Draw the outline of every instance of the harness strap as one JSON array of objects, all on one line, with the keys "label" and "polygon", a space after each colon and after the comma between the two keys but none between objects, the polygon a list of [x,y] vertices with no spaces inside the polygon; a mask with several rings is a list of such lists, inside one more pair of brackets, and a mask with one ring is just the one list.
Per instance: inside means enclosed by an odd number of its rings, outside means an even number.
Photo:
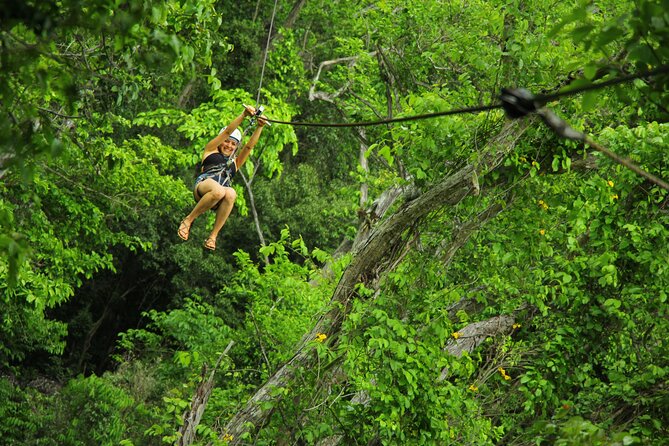
[{"label": "harness strap", "polygon": [[213,165],[203,169],[202,173],[207,175],[211,178],[215,178],[218,183],[222,185],[227,184],[229,185],[231,181],[231,176],[230,167],[234,160],[235,159],[231,159],[227,162],[229,163]]}]

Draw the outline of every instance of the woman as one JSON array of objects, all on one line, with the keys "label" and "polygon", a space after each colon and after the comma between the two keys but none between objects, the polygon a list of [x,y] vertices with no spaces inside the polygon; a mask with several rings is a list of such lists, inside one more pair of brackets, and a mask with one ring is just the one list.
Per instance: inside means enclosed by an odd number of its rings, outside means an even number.
[{"label": "woman", "polygon": [[217,235],[224,225],[231,211],[237,196],[236,192],[231,186],[231,179],[246,161],[252,149],[257,143],[264,126],[267,122],[264,117],[259,117],[257,127],[249,140],[235,158],[231,158],[237,146],[241,141],[242,136],[238,128],[245,118],[256,114],[256,108],[249,106],[245,106],[245,110],[205,146],[202,158],[202,167],[200,175],[196,179],[193,193],[197,203],[189,215],[182,220],[178,229],[178,235],[184,240],[188,240],[191,226],[194,220],[209,209],[216,210],[216,217],[213,229],[204,243],[204,247],[210,250],[215,250]]}]

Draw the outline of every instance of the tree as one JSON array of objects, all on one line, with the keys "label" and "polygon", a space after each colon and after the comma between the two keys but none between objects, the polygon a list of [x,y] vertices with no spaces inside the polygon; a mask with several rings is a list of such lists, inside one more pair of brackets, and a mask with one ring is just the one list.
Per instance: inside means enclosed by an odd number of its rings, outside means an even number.
[{"label": "tree", "polygon": [[[11,256],[0,264],[4,302],[1,359],[10,370],[0,382],[2,430],[22,442],[80,440],[92,431],[97,442],[153,444],[175,441],[205,364],[213,365],[232,340],[226,364],[207,385],[211,393],[196,433],[201,443],[318,444],[654,444],[666,437],[667,317],[667,192],[575,141],[567,141],[531,116],[509,123],[499,111],[354,129],[271,126],[264,149],[249,164],[237,209],[254,217],[232,218],[219,252],[207,257],[193,243],[172,243],[179,212],[190,205],[188,172],[208,134],[243,101],[253,103],[273,2],[219,5],[169,2],[112,6],[103,2],[80,11],[67,2],[2,13],[2,105],[7,116],[0,197],[1,244]],[[271,117],[315,122],[366,121],[497,103],[500,87],[520,87],[546,94],[666,66],[666,6],[658,0],[571,5],[536,2],[391,2],[296,2],[278,7],[276,21],[286,25],[273,36],[261,95]],[[550,102],[547,107],[602,145],[667,180],[666,76],[643,76],[635,81]],[[37,368],[51,377],[95,370],[105,375],[70,379],[52,395],[36,392],[29,375]],[[71,414],[87,432],[64,425],[59,412]],[[92,410],[79,407],[91,392],[102,395]],[[110,338],[121,330],[112,368]],[[54,21],[44,20],[48,11],[59,13]],[[36,423],[24,414],[43,414]]]}]

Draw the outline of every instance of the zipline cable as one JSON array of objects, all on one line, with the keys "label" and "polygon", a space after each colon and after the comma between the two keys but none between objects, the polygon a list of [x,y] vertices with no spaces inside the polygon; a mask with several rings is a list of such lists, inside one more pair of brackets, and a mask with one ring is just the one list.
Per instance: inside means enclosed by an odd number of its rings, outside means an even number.
[{"label": "zipline cable", "polygon": [[656,76],[669,73],[669,65],[664,65],[655,69],[621,76],[605,81],[582,86],[551,94],[539,95],[535,96],[535,101],[544,104],[555,100],[565,96],[569,96],[584,92],[603,88],[607,87],[632,81],[637,79]]},{"label": "zipline cable", "polygon": [[[380,125],[392,123],[413,121],[451,115],[482,112],[504,107],[502,102],[496,104],[454,109],[446,111],[415,115],[381,120],[346,123],[324,123],[292,121],[284,121],[267,118],[267,122],[296,126],[319,127],[359,127]],[[669,73],[669,65],[664,65],[652,70],[634,73],[605,81],[591,84],[586,86],[578,87],[555,93],[535,96],[533,100],[536,104],[541,105],[563,97],[575,95],[587,91],[605,88],[613,85],[630,82],[636,79],[656,76]]]},{"label": "zipline cable", "polygon": [[[261,114],[263,110],[260,106],[260,101],[261,91],[264,75],[268,52],[270,42],[275,18],[277,4],[278,0],[275,0],[271,18],[269,31],[264,52],[261,74],[256,99],[256,107],[257,114],[251,117],[251,124],[254,123],[256,118]],[[232,154],[231,159],[235,158],[243,140],[249,128],[247,126],[242,133],[242,137],[236,145],[235,149]],[[258,157],[259,159],[262,149]]]},{"label": "zipline cable", "polygon": [[403,122],[419,120],[443,116],[460,114],[481,112],[501,108],[503,104],[498,104],[455,109],[442,112],[437,112],[403,117],[372,121],[345,123],[326,123],[306,122],[284,121],[271,119],[267,119],[268,122],[273,123],[284,124],[296,126],[323,127],[355,127],[372,126],[399,122]]},{"label": "zipline cable", "polygon": [[260,78],[256,101],[256,108],[260,105],[260,101],[261,91],[264,75],[265,69],[268,53],[269,46],[271,41],[271,37],[274,23],[278,0],[275,0],[272,15],[268,34],[265,48],[264,53],[263,61]]}]

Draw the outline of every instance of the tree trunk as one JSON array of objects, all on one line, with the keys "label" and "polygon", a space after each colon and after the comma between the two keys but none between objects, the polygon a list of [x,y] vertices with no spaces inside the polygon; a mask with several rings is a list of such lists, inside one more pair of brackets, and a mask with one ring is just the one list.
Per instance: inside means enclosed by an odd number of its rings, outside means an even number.
[{"label": "tree trunk", "polygon": [[484,224],[498,215],[503,209],[502,205],[498,204],[494,204],[471,220],[460,226],[455,230],[451,239],[448,244],[441,247],[437,254],[446,266],[450,264],[456,252],[469,240],[470,236],[480,228]]},{"label": "tree trunk", "polygon": [[395,186],[384,191],[372,204],[368,209],[360,212],[360,220],[357,234],[352,244],[351,251],[357,250],[363,241],[367,240],[369,233],[376,223],[382,218],[393,203],[401,196],[407,191],[407,187]]}]

